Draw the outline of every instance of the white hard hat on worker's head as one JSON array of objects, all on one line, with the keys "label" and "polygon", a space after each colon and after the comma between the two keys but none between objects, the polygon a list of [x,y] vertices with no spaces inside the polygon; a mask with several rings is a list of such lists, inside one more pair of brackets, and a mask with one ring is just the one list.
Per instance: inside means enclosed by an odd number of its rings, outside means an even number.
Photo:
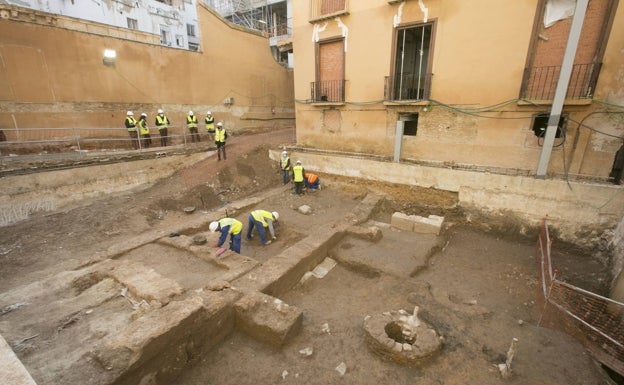
[{"label": "white hard hat on worker's head", "polygon": [[147,117],[147,114],[146,113],[142,113],[141,116],[143,117]]},{"label": "white hard hat on worker's head", "polygon": [[211,115],[211,111],[209,111],[208,110],[207,115]]},{"label": "white hard hat on worker's head", "polygon": [[193,115],[193,111],[189,111],[189,115],[193,116],[191,115]]},{"label": "white hard hat on worker's head", "polygon": [[161,109],[158,109],[158,114],[162,114],[165,112]]},{"label": "white hard hat on worker's head", "polygon": [[127,116],[133,116],[133,112],[131,111],[127,111]]},{"label": "white hard hat on worker's head", "polygon": [[279,218],[279,213],[275,211],[271,213],[273,214],[272,215],[274,219],[274,220],[278,220]]},{"label": "white hard hat on worker's head", "polygon": [[287,156],[287,151],[283,151],[282,154],[282,156],[285,156],[283,157]]},{"label": "white hard hat on worker's head", "polygon": [[296,164],[301,164],[301,162],[302,161],[298,160],[297,159]]},{"label": "white hard hat on worker's head", "polygon": [[217,125],[218,127],[222,127],[223,123],[222,122],[218,122]]},{"label": "white hard hat on worker's head", "polygon": [[215,232],[218,228],[219,226],[219,222],[215,221],[214,221],[209,224],[209,229],[211,232]]}]

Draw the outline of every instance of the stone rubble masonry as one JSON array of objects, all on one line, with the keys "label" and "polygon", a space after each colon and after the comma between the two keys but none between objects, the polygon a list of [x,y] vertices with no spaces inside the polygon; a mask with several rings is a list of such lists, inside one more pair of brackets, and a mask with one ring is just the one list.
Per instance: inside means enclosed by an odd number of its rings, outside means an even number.
[{"label": "stone rubble masonry", "polygon": [[110,267],[110,271],[104,272],[128,288],[131,293],[140,300],[145,300],[149,302],[155,300],[165,306],[174,296],[182,294],[183,289],[177,282],[162,276],[153,270],[140,263],[126,260],[121,260],[113,261],[111,260],[104,263]]},{"label": "stone rubble masonry", "polygon": [[434,215],[430,215],[426,218],[418,215],[408,215],[398,212],[392,214],[391,223],[392,226],[401,230],[409,231],[418,233],[439,235],[444,221],[444,217]]},{"label": "stone rubble masonry", "polygon": [[281,346],[300,331],[303,318],[303,312],[297,308],[289,305],[274,297],[257,292],[249,292],[235,304],[236,318],[236,327],[260,341],[276,347]]}]

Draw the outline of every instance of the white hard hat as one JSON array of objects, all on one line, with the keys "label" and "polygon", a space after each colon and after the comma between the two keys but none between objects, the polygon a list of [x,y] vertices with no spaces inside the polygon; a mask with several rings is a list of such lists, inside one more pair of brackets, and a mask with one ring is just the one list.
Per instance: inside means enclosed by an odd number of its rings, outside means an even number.
[{"label": "white hard hat", "polygon": [[219,127],[220,127],[224,124],[222,122],[218,122],[217,125]]},{"label": "white hard hat", "polygon": [[208,110],[207,115],[211,115],[211,111],[209,111]]},{"label": "white hard hat", "polygon": [[127,116],[133,116],[133,112],[131,111],[127,111]]},{"label": "white hard hat", "polygon": [[286,156],[287,155],[287,151],[283,151],[282,154],[282,156]]},{"label": "white hard hat", "polygon": [[158,109],[158,114],[162,114],[165,112],[161,109]]},{"label": "white hard hat", "polygon": [[189,115],[193,116],[191,115],[193,115],[193,111],[189,111]]},{"label": "white hard hat", "polygon": [[296,164],[301,164],[301,162],[302,161],[298,160],[297,159]]},{"label": "white hard hat", "polygon": [[141,116],[143,117],[147,117],[147,114],[146,113],[142,113]]},{"label": "white hard hat", "polygon": [[219,222],[216,221],[212,221],[209,226],[209,230],[212,232],[215,232],[219,226]]},{"label": "white hard hat", "polygon": [[276,221],[277,220],[279,219],[279,213],[275,211],[273,213],[272,211],[272,215]]}]

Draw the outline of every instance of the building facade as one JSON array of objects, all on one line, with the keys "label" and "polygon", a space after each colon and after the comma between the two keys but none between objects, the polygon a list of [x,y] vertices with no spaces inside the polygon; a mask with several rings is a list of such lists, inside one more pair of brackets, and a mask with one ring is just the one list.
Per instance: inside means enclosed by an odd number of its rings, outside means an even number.
[{"label": "building facade", "polygon": [[52,1],[32,0],[6,0],[6,4],[52,14],[123,28],[146,33],[158,37],[160,44],[174,48],[197,50],[199,42],[196,0],[147,0],[83,1],[71,0],[67,1],[59,0]]},{"label": "building facade", "polygon": [[[293,14],[294,35],[293,44],[296,55],[295,88],[298,144],[305,147],[376,155],[399,161],[519,175],[534,175],[544,148],[545,135],[560,75],[577,1],[523,0],[508,2],[481,0],[477,3],[457,0],[310,0],[294,4]],[[617,0],[590,0],[587,6],[566,93],[549,160],[548,174],[575,178],[589,178],[607,181],[613,173],[615,155],[624,139],[624,77],[624,11]]]}]

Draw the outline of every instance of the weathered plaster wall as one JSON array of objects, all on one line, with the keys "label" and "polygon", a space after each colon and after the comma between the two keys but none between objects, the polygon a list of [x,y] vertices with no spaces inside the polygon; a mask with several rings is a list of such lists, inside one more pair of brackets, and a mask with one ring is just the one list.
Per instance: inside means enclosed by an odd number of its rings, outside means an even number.
[{"label": "weathered plaster wall", "polygon": [[[393,156],[396,124],[400,113],[419,113],[417,135],[402,138],[402,159],[516,169],[535,174],[542,148],[540,142],[531,129],[533,114],[550,112],[550,104],[537,105],[517,102],[539,0],[523,0],[511,2],[490,1],[432,0],[398,2],[393,4],[377,0],[350,1],[348,15],[313,23],[309,22],[308,7],[296,7],[294,14],[294,51],[297,57],[295,83],[297,126],[297,141],[301,146]],[[606,178],[610,172],[614,157],[624,134],[623,124],[604,114],[587,115],[595,111],[604,110],[606,105],[586,100],[582,102],[567,102],[563,108],[570,118],[566,140],[556,139],[549,167],[549,173]],[[435,20],[435,37],[433,49],[431,101],[416,103],[384,103],[384,77],[391,75],[393,62],[392,53],[395,23],[419,23]],[[316,80],[316,42],[335,37],[345,37],[345,103],[336,105],[310,103],[310,83]],[[622,73],[624,64],[624,7],[619,4],[605,52],[596,99],[624,106]],[[580,128],[574,121],[584,123],[594,129]]]},{"label": "weathered plaster wall", "polygon": [[[620,186],[538,179],[533,177],[503,175],[441,167],[435,167],[383,161],[369,157],[340,156],[335,154],[298,151],[292,151],[290,155],[291,159],[301,160],[305,169],[324,173],[392,183],[458,192],[460,204],[466,210],[483,213],[484,217],[498,218],[505,217],[511,221],[518,221],[524,224],[525,229],[537,228],[543,219],[548,217],[548,222],[559,239],[583,247],[593,248],[605,232],[612,234],[624,214],[624,189]],[[271,151],[270,156],[277,161],[281,151]]]},{"label": "weathered plaster wall", "polygon": [[[294,125],[292,73],[275,62],[271,54],[267,38],[235,26],[225,21],[203,6],[198,6],[201,42],[200,52],[180,50],[119,37],[77,32],[68,29],[22,21],[17,18],[0,19],[0,127],[9,128],[54,127],[122,127],[126,111],[147,112],[149,122],[153,122],[157,109],[163,107],[175,126],[182,124],[189,110],[194,110],[201,120],[209,109],[218,120],[224,120],[231,129],[242,128],[255,125]],[[114,49],[117,53],[115,67],[105,66],[102,61],[104,49]],[[232,97],[234,101],[231,106],[223,104],[226,97]],[[10,141],[11,131],[6,131]]]}]

